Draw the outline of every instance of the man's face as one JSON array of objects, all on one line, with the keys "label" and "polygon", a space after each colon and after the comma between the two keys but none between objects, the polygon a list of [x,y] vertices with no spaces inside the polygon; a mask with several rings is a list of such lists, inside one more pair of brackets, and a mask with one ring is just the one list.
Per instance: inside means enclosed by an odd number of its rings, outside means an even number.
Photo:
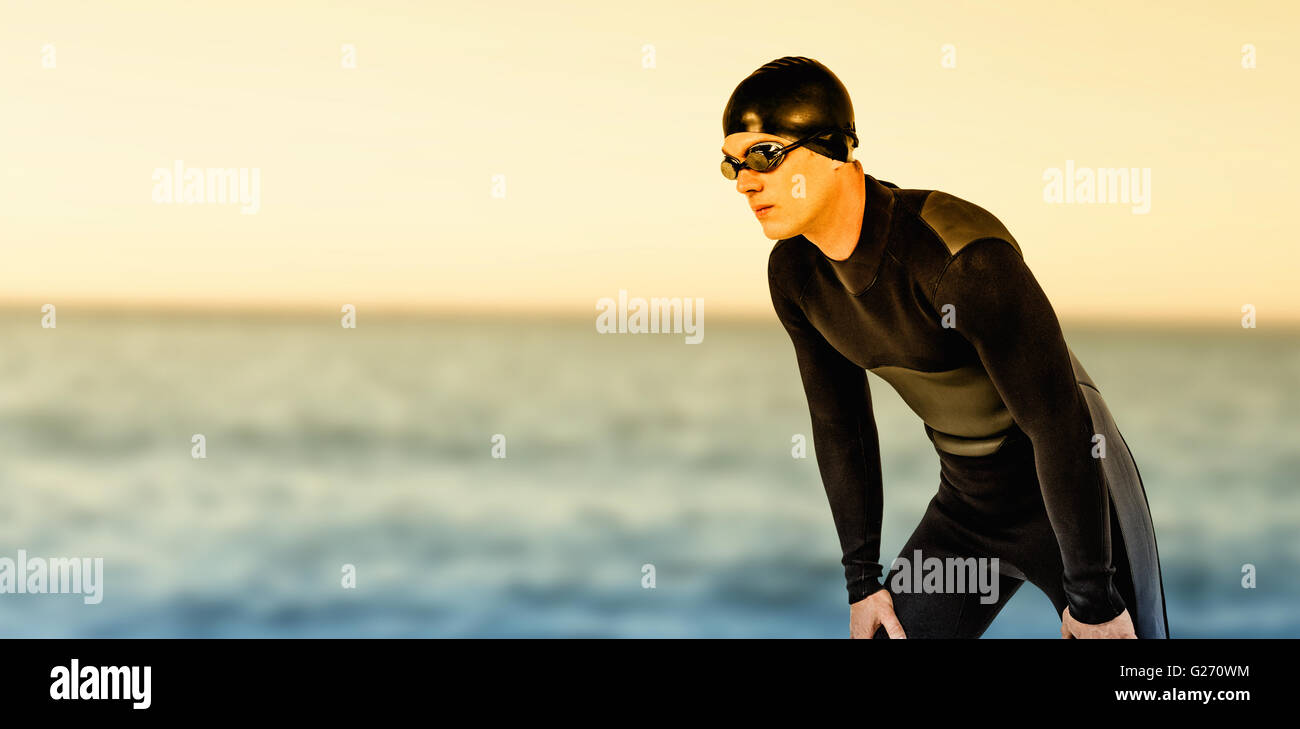
[{"label": "man's face", "polygon": [[[833,171],[840,163],[800,146],[787,153],[777,169],[761,173],[745,167],[735,181],[737,191],[744,195],[751,212],[759,220],[766,238],[776,240],[793,237],[803,233],[825,208],[832,191]],[[756,142],[771,141],[788,144],[796,140],[758,132],[739,132],[727,136],[722,147],[723,153],[743,161],[747,151]]]}]

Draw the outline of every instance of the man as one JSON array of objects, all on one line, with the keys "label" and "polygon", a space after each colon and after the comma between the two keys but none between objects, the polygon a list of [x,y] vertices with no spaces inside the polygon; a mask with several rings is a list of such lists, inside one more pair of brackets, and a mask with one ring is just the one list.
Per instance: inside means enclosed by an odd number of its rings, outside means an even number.
[{"label": "man", "polygon": [[[1061,616],[1061,637],[1097,638],[1169,637],[1155,536],[1139,472],[1098,390],[1065,342],[1057,318],[1008,230],[987,210],[940,191],[902,189],[867,175],[851,155],[858,142],[851,101],[842,83],[824,65],[804,57],[784,57],[759,68],[736,88],[724,112],[723,175],[734,181],[774,246],[769,259],[769,286],[774,307],[793,343],[810,413],[818,465],[841,544],[849,597],[851,637],[978,637],[1025,580],[1044,590]],[[940,459],[940,486],[885,586],[879,561],[882,485],[879,447],[866,370],[885,379],[920,417]],[[907,585],[902,557],[997,564],[993,594],[945,584],[937,591]]]}]

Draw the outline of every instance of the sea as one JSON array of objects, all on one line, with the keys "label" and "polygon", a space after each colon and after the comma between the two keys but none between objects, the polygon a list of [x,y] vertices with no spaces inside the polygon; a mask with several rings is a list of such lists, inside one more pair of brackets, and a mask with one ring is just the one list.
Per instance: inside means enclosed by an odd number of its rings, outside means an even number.
[{"label": "sea", "polygon": [[[682,334],[601,334],[590,317],[499,314],[365,314],[346,329],[335,312],[159,311],[62,307],[52,329],[33,308],[0,310],[0,559],[103,559],[97,603],[78,593],[0,593],[0,637],[327,637],[846,638],[849,612],[836,534],[816,464],[809,419],[791,343],[776,319],[709,319],[703,342],[689,345]],[[1141,469],[1155,523],[1172,637],[1300,637],[1300,332],[1243,327],[1232,319],[1221,326],[1064,324],[1067,341],[1098,385]],[[882,562],[897,555],[939,484],[939,462],[921,422],[884,381],[870,374],[885,480]],[[1044,593],[1027,584],[984,633],[989,638],[1059,638],[1059,619]],[[800,434],[809,444],[804,458],[795,457]]]}]

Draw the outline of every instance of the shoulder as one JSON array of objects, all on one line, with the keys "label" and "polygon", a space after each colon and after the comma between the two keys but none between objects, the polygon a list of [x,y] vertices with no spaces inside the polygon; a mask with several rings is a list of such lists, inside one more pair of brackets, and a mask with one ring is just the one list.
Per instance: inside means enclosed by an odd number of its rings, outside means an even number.
[{"label": "shoulder", "polygon": [[1018,254],[1022,253],[1018,244],[1004,224],[989,211],[971,202],[942,191],[935,190],[928,192],[916,210],[916,216],[945,246],[949,255],[954,256],[971,244],[984,239],[997,239],[1007,242]]},{"label": "shoulder", "polygon": [[1000,276],[990,274],[994,271],[1011,272],[1023,266],[1023,255],[1018,243],[1006,227],[993,213],[974,203],[941,190],[894,190],[898,203],[894,225],[899,242],[895,247],[898,259],[912,274],[921,289],[933,301],[942,280],[951,285],[958,279],[970,280],[973,285],[993,284]]}]

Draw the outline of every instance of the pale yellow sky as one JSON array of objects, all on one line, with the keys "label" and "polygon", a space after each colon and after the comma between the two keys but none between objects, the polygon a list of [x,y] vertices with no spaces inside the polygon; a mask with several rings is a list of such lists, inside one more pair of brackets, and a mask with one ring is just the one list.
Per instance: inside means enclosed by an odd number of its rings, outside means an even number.
[{"label": "pale yellow sky", "polygon": [[[709,313],[772,316],[764,271],[771,246],[737,192],[717,171],[721,113],[732,87],[759,65],[782,55],[808,55],[832,67],[853,95],[865,169],[903,187],[944,190],[988,208],[1007,225],[1062,317],[1235,321],[1249,302],[1264,321],[1300,320],[1294,288],[1300,261],[1287,220],[1296,196],[1300,11],[1294,3],[1103,2],[1072,5],[1039,2],[821,3],[806,8],[786,2],[543,3],[319,2],[81,2],[0,0],[0,301],[210,303],[495,308],[594,313],[597,298],[618,295],[703,297]],[[176,160],[188,166],[260,168],[260,210],[243,216],[238,205],[153,203],[153,171]],[[1047,204],[1042,173],[1069,160],[1079,167],[1151,168],[1151,210],[1135,216],[1128,205]],[[1258,68],[1242,69],[1242,46],[1255,45]],[[344,43],[356,44],[356,69],[341,67]],[[495,174],[505,174],[506,197],[491,196]],[[955,47],[956,68],[942,67],[945,43]],[[645,45],[653,46],[655,68],[642,68]]]}]

